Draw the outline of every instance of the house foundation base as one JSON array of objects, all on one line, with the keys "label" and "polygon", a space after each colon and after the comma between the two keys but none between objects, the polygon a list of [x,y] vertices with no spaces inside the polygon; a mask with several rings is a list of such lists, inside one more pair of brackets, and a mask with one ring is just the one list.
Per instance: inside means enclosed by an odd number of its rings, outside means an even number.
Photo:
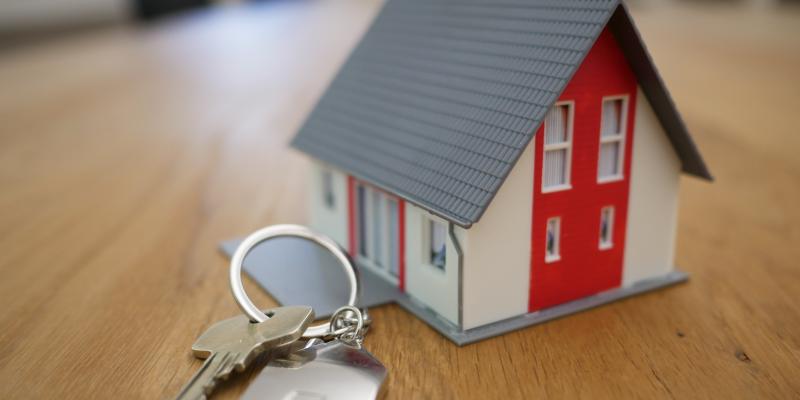
[{"label": "house foundation base", "polygon": [[[347,282],[335,260],[321,248],[300,239],[280,238],[262,244],[253,249],[244,261],[243,270],[281,305],[311,305],[319,319],[327,317],[346,301],[348,291]],[[367,268],[359,268],[362,286],[361,307],[371,307],[394,302],[413,314],[459,346],[468,344],[586,310],[635,295],[686,281],[689,276],[684,272],[676,270],[662,276],[641,281],[630,286],[613,289],[543,310],[525,314],[467,330],[462,330],[401,291]],[[220,250],[230,258],[241,240],[236,239],[220,243]]]}]

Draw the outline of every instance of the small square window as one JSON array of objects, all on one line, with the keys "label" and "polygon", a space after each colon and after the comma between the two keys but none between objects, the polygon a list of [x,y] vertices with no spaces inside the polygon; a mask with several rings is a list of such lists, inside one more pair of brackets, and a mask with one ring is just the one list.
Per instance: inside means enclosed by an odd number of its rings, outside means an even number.
[{"label": "small square window", "polygon": [[427,247],[428,249],[428,258],[427,262],[431,265],[443,271],[445,270],[446,262],[446,245],[447,231],[445,225],[438,221],[431,219],[427,219],[428,235],[427,234],[428,241]]},{"label": "small square window", "polygon": [[561,219],[558,217],[547,219],[545,249],[545,262],[554,262],[560,260],[560,227]]},{"label": "small square window", "polygon": [[334,209],[335,205],[335,200],[333,180],[333,175],[332,171],[328,170],[322,170],[322,179],[323,199],[325,206],[329,209]]},{"label": "small square window", "polygon": [[599,249],[609,249],[613,247],[613,237],[614,215],[614,207],[610,206],[606,206],[601,209],[601,213],[599,235]]}]

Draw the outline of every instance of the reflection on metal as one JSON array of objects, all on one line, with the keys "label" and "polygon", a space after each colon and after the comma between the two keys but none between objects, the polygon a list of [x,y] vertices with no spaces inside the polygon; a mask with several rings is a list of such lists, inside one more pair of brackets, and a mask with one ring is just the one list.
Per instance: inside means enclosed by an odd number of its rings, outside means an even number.
[{"label": "reflection on metal", "polygon": [[315,344],[274,359],[262,370],[244,394],[241,400],[286,399],[310,399],[343,400],[375,399],[378,395],[387,372],[384,366],[368,352],[359,346],[350,345],[338,340],[326,343]]}]

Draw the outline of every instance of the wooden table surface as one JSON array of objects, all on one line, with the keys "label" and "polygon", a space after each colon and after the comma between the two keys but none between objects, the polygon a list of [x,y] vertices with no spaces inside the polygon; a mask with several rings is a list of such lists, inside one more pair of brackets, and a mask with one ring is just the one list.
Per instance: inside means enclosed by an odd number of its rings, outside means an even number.
[{"label": "wooden table surface", "polygon": [[[0,53],[0,387],[0,398],[170,398],[201,364],[190,353],[190,344],[210,323],[239,313],[227,289],[227,262],[216,250],[218,242],[272,223],[304,222],[306,159],[286,144],[378,9],[378,1],[332,0],[265,4],[249,9],[230,8],[138,27],[106,29]],[[713,185],[686,177],[682,183],[677,263],[692,275],[690,282],[460,348],[396,305],[372,309],[375,325],[365,344],[389,368],[388,398],[628,398],[799,398],[800,394],[800,136],[797,123],[800,110],[800,14],[689,8],[633,9],[644,36],[717,180]],[[218,398],[236,398],[254,375],[249,373],[222,386]],[[266,295],[258,295],[260,305],[274,304]]]}]

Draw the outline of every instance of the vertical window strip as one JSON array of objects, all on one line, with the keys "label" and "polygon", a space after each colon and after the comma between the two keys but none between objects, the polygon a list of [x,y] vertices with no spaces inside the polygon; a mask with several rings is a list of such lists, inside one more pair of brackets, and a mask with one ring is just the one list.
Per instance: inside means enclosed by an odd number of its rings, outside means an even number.
[{"label": "vertical window strip", "polygon": [[357,219],[358,235],[358,253],[366,258],[367,255],[367,233],[366,229],[367,225],[366,220],[366,205],[366,189],[364,185],[358,184],[356,188],[357,195],[356,196]]},{"label": "vertical window strip", "polygon": [[382,201],[381,200],[382,195],[379,191],[372,189],[371,191],[371,209],[370,216],[372,220],[372,230],[371,234],[372,242],[370,258],[376,266],[382,266],[383,260],[383,246],[384,238]]},{"label": "vertical window strip", "polygon": [[398,204],[397,200],[389,198],[388,201],[388,251],[388,258],[389,271],[392,276],[399,276],[399,251],[398,247],[399,243],[399,219]]}]

